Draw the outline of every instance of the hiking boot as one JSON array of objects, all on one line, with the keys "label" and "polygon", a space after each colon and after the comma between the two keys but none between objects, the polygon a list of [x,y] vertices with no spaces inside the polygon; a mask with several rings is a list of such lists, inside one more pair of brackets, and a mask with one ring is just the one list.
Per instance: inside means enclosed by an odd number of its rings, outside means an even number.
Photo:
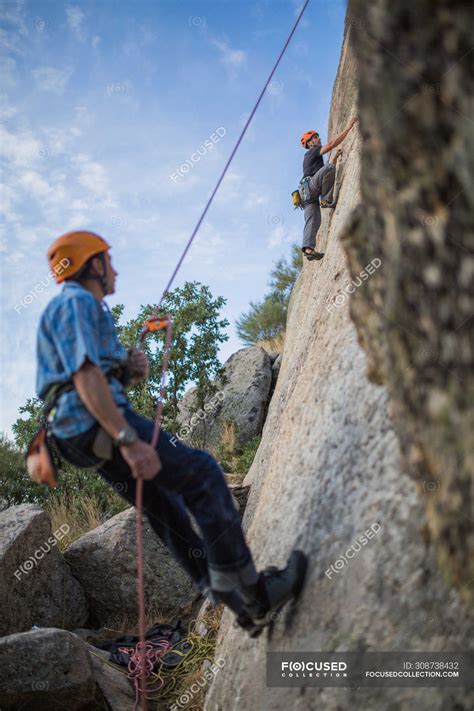
[{"label": "hiking boot", "polygon": [[314,251],[310,252],[305,252],[303,253],[304,255],[309,261],[314,260],[319,260],[323,258],[324,257],[324,253],[316,252],[317,251]]},{"label": "hiking boot", "polygon": [[330,201],[324,200],[320,202],[320,207],[323,208],[335,208],[337,203],[334,201]]},{"label": "hiking boot", "polygon": [[213,607],[223,604],[234,612],[235,616],[233,624],[234,628],[241,627],[253,638],[258,637],[264,628],[255,624],[244,609],[243,601],[239,593],[232,591],[227,592],[215,591],[208,587],[201,593],[205,596]]},{"label": "hiking boot", "polygon": [[240,627],[245,630],[249,635],[253,639],[257,637],[263,632],[264,626],[256,624],[247,613],[243,613],[236,617],[233,623],[234,628]]},{"label": "hiking boot", "polygon": [[279,611],[290,599],[298,597],[303,587],[307,568],[307,557],[301,550],[294,550],[290,555],[286,567],[281,570],[273,566],[262,571],[256,585],[245,589],[245,602],[244,609],[253,624],[253,628],[249,625],[249,633],[252,638],[259,635],[264,627],[277,619]]}]

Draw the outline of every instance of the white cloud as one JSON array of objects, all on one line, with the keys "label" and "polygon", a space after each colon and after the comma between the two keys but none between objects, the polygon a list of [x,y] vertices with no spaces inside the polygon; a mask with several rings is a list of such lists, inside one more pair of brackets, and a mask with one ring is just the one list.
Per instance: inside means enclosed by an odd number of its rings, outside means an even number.
[{"label": "white cloud", "polygon": [[107,208],[117,208],[117,201],[110,188],[106,171],[103,165],[97,161],[92,160],[87,154],[79,154],[72,160],[78,170],[77,179],[80,184],[94,195],[95,201],[99,206]]},{"label": "white cloud", "polygon": [[216,197],[217,202],[227,205],[239,205],[239,210],[249,212],[260,210],[269,202],[269,197],[271,194],[271,186],[267,186],[262,184],[256,184],[250,180],[248,175],[245,175],[234,170],[229,170],[225,177],[220,189],[220,191]]},{"label": "white cloud", "polygon": [[31,133],[25,131],[21,133],[14,134],[2,126],[0,126],[0,155],[9,160],[18,166],[27,166],[40,157],[43,148],[42,143],[35,138]]},{"label": "white cloud", "polygon": [[47,182],[37,171],[29,170],[21,174],[18,181],[19,185],[38,200],[41,200],[47,198],[52,194],[53,190]]},{"label": "white cloud", "polygon": [[86,200],[82,199],[75,199],[70,203],[70,207],[72,210],[76,210],[78,211],[83,210],[87,210],[86,211],[90,209],[90,205],[89,204]]},{"label": "white cloud", "polygon": [[25,23],[24,0],[11,0],[0,7],[0,20],[5,23],[13,25],[16,31],[25,36],[29,34]]},{"label": "white cloud", "polygon": [[32,71],[33,76],[38,90],[45,91],[61,95],[64,91],[67,84],[72,73],[72,68],[59,69],[52,67],[41,67]]},{"label": "white cloud", "polygon": [[18,114],[19,110],[17,107],[9,103],[8,95],[4,94],[0,94],[0,119],[8,119]]},{"label": "white cloud", "polygon": [[[302,9],[304,4],[303,0],[293,0],[294,12],[295,17],[298,17]],[[300,25],[298,25],[302,28],[306,28],[310,26],[310,23],[305,19],[305,15],[301,18]],[[334,0],[333,1],[332,5],[333,3],[334,5]],[[338,2],[338,0],[335,1]]]},{"label": "white cloud", "polygon": [[0,45],[2,45],[7,49],[20,55],[24,54],[23,44],[25,39],[28,35],[28,30],[25,21],[24,3],[23,0],[19,0],[13,1],[0,5],[0,21],[9,27],[0,29]]},{"label": "white cloud", "polygon": [[96,35],[92,38],[91,43],[92,47],[95,48],[98,46],[101,40],[101,37],[98,35]]},{"label": "white cloud", "polygon": [[18,219],[18,215],[15,211],[16,194],[15,193],[11,186],[4,184],[0,185],[0,213],[6,221],[14,221]]},{"label": "white cloud", "polygon": [[246,60],[246,53],[242,50],[233,49],[227,42],[212,38],[210,41],[211,45],[215,47],[219,50],[222,61],[226,64],[235,68],[241,66]]},{"label": "white cloud", "polygon": [[9,32],[0,27],[0,46],[3,46],[7,51],[14,52],[20,55],[24,54],[23,50],[21,46],[21,37],[17,34],[13,32]]},{"label": "white cloud", "polygon": [[301,238],[301,236],[296,229],[289,230],[282,225],[279,225],[271,231],[267,241],[268,247],[274,249],[278,248],[298,242]]},{"label": "white cloud", "polygon": [[209,221],[202,226],[193,243],[187,256],[189,265],[199,264],[201,269],[203,265],[216,265],[220,263],[222,258],[222,254],[225,245],[230,240],[224,240],[222,232],[217,230]]},{"label": "white cloud", "polygon": [[48,145],[48,154],[58,154],[68,152],[71,148],[71,144],[74,144],[76,138],[81,135],[82,132],[74,126],[61,127],[53,126],[45,126],[42,130]]},{"label": "white cloud", "polygon": [[22,243],[29,245],[33,244],[38,242],[38,236],[33,229],[24,228],[19,226],[15,231],[15,239]]},{"label": "white cloud", "polygon": [[67,25],[71,31],[79,41],[85,41],[85,36],[82,26],[84,18],[84,14],[79,6],[71,5],[67,5],[65,11],[66,11]]},{"label": "white cloud", "polygon": [[4,87],[9,86],[14,86],[16,82],[15,83],[16,65],[16,60],[10,57],[0,57],[0,74],[2,77],[2,83]]},{"label": "white cloud", "polygon": [[74,107],[74,121],[76,129],[80,131],[79,127],[86,128],[90,127],[93,122],[93,116],[89,108],[85,105],[79,104]]}]

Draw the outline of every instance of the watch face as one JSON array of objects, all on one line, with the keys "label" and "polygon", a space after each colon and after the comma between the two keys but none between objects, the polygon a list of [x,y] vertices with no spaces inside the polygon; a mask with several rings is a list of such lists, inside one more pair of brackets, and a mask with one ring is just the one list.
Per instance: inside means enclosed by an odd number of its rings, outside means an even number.
[{"label": "watch face", "polygon": [[118,441],[119,446],[128,445],[134,443],[138,438],[136,431],[132,428],[124,428],[119,434],[117,438],[117,443]]},{"label": "watch face", "polygon": [[131,428],[126,431],[126,439],[128,443],[133,443],[137,438],[137,434],[135,430]]}]

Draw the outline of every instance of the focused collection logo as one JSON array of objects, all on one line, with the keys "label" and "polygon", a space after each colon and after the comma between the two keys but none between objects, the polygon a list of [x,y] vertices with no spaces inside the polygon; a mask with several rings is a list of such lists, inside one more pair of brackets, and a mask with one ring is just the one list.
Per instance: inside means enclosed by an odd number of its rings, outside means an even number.
[{"label": "focused collection logo", "polygon": [[281,674],[282,678],[300,677],[335,677],[340,678],[347,677],[347,663],[342,661],[316,661],[311,660],[307,661],[281,661]]}]

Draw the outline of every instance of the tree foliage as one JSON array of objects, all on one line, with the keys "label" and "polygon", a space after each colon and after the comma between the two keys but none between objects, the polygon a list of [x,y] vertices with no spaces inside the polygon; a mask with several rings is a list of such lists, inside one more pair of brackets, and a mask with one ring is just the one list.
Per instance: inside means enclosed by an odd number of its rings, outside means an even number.
[{"label": "tree foliage", "polygon": [[[206,399],[213,391],[212,380],[223,371],[218,357],[219,345],[229,339],[224,329],[229,325],[228,320],[220,318],[220,312],[226,301],[222,296],[214,299],[208,287],[197,282],[186,282],[183,287],[175,289],[167,294],[159,312],[163,314],[170,313],[172,317],[172,335],[163,418],[165,427],[172,430],[177,428],[178,403],[189,383],[194,382],[197,388],[197,407],[202,407]],[[129,391],[129,398],[135,410],[144,416],[153,417],[159,395],[165,342],[165,330],[148,334],[144,344],[144,350],[147,354],[150,364],[150,376],[146,382],[137,385]],[[137,318],[130,320],[125,326],[117,325],[120,340],[127,347],[131,347],[137,343],[144,321],[151,316],[155,309],[153,305],[142,306]],[[120,306],[113,309],[114,317],[118,319],[124,309]]]},{"label": "tree foliage", "polygon": [[[105,513],[113,514],[118,512],[124,508],[126,504],[119,497],[94,470],[77,468],[62,460],[58,486],[53,489],[36,483],[31,480],[27,473],[24,460],[24,447],[0,434],[0,509],[23,503],[32,503],[41,506],[47,505],[53,499],[62,499],[65,503],[77,496],[94,498],[97,502],[100,510]],[[25,425],[22,429],[21,442],[23,436],[28,437],[28,429],[31,425],[36,412],[34,402],[30,399],[28,409],[23,409],[23,414],[30,412],[31,419],[21,420]]]},{"label": "tree foliage", "polygon": [[284,328],[286,323],[287,309],[287,301],[281,297],[275,298],[269,293],[263,300],[257,303],[251,302],[249,310],[236,321],[236,326],[237,332],[244,344],[250,346],[262,340],[269,340],[276,337]]},{"label": "tree foliage", "polygon": [[238,318],[236,322],[236,329],[239,337],[245,345],[253,345],[259,341],[273,339],[285,330],[288,304],[291,292],[302,266],[302,255],[300,247],[294,243],[289,260],[285,259],[279,259],[271,270],[269,284],[270,290],[261,301],[255,303],[251,301],[249,310]]}]

